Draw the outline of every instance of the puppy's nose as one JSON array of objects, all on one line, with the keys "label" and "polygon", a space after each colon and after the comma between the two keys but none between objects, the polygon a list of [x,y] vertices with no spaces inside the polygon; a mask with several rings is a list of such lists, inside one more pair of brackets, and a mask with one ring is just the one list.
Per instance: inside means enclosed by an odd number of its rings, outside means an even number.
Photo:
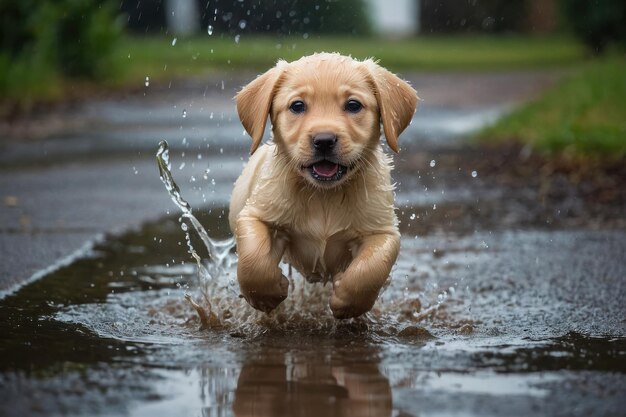
[{"label": "puppy's nose", "polygon": [[333,149],[337,141],[337,138],[335,134],[330,132],[323,132],[312,135],[312,139],[313,145],[316,150],[324,152],[325,151],[329,151]]}]

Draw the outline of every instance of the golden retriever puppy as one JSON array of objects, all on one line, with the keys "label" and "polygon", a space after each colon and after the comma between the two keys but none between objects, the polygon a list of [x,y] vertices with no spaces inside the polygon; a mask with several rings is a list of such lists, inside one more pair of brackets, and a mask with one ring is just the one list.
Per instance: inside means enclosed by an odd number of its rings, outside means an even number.
[{"label": "golden retriever puppy", "polygon": [[[418,98],[415,90],[407,83],[371,60],[360,61],[333,53],[318,53],[290,63],[282,61],[247,85],[236,96],[237,110],[244,128],[252,138],[251,157],[234,187],[230,207],[229,222],[236,239],[239,260],[237,272],[242,296],[255,308],[268,313],[285,299],[288,293],[288,281],[280,271],[279,262],[284,260],[295,268],[309,281],[332,281],[331,310],[336,318],[356,317],[371,309],[398,255],[400,239],[394,205],[390,158],[383,151],[380,144],[381,122],[387,143],[392,150],[398,152],[398,137],[409,124],[415,111]],[[271,142],[260,146],[269,114],[273,136]]]}]

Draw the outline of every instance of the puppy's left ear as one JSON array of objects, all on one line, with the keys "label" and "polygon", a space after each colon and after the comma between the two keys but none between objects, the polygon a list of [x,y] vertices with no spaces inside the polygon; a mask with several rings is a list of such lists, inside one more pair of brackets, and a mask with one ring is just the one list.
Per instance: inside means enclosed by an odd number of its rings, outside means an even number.
[{"label": "puppy's left ear", "polygon": [[253,141],[250,152],[252,154],[256,151],[262,140],[266,124],[277,83],[283,71],[283,66],[284,62],[280,61],[276,66],[258,77],[243,88],[235,97],[239,118],[247,133],[251,136]]},{"label": "puppy's left ear", "polygon": [[390,148],[396,153],[399,151],[398,142],[398,137],[406,128],[409,124],[416,109],[418,98],[417,93],[408,83],[377,64],[372,60],[369,59],[363,62],[372,78],[385,137]]}]

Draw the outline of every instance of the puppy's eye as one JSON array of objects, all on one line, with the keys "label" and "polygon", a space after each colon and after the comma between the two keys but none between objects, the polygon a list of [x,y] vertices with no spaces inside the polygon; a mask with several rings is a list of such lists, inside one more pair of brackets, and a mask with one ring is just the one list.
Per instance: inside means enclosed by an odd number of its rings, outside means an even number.
[{"label": "puppy's eye", "polygon": [[294,101],[289,107],[289,108],[293,113],[298,114],[303,113],[306,109],[305,103],[303,101],[297,100],[299,101]]},{"label": "puppy's eye", "polygon": [[345,111],[352,113],[358,113],[363,107],[363,105],[358,101],[353,99],[346,101],[345,107]]}]

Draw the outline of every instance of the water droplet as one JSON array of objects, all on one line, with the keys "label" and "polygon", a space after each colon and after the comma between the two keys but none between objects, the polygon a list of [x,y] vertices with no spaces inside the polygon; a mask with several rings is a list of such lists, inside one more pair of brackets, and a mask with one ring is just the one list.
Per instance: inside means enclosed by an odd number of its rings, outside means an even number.
[{"label": "water droplet", "polygon": [[432,167],[430,168],[435,167],[436,163],[436,162],[435,160],[431,160],[430,163],[430,167]]},{"label": "water droplet", "polygon": [[213,33],[213,27],[212,25],[208,25],[207,32],[210,37]]},{"label": "water droplet", "polygon": [[247,24],[246,20],[241,20],[240,19],[239,24],[240,29],[245,29],[245,28]]},{"label": "water droplet", "polygon": [[145,79],[145,86],[148,87],[150,83],[150,81],[149,76],[146,76]]},{"label": "water droplet", "polygon": [[437,209],[437,205],[435,204],[433,204],[433,210],[436,210]]},{"label": "water droplet", "polygon": [[173,38],[171,45],[174,46],[176,45],[177,39],[178,38]]},{"label": "water droplet", "polygon": [[474,178],[476,178],[478,175],[477,170],[476,172],[475,170],[471,172],[471,176]]},{"label": "water droplet", "polygon": [[186,165],[185,162],[182,162],[179,167],[179,170],[182,170],[185,166]]},{"label": "water droplet", "polygon": [[416,218],[416,214],[414,213],[412,213],[410,217],[411,220],[415,220]]},{"label": "water droplet", "polygon": [[186,118],[187,117],[187,113],[186,109],[183,109],[182,116],[184,118]]},{"label": "water droplet", "polygon": [[240,36],[241,35],[237,34],[234,39],[235,43],[238,44],[240,40]]}]

